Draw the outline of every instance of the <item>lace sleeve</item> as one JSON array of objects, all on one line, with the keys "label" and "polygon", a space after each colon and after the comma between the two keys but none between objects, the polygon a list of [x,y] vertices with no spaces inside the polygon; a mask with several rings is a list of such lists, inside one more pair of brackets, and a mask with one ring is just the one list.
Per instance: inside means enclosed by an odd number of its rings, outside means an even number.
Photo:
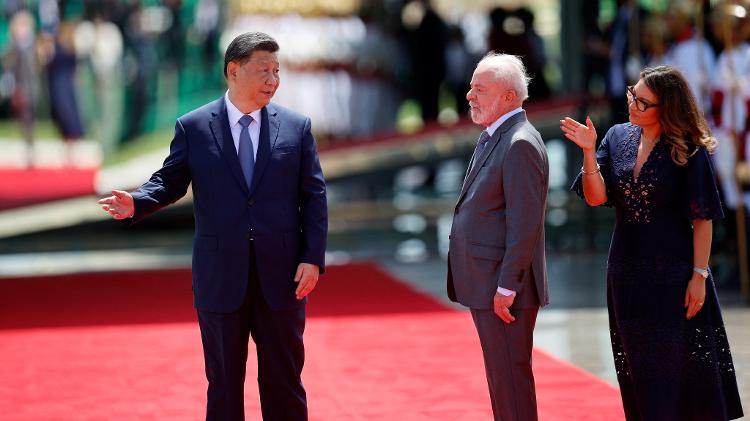
[{"label": "lace sleeve", "polygon": [[[611,175],[612,169],[610,157],[610,139],[613,135],[614,127],[608,130],[599,147],[596,154],[597,161],[600,167],[600,171],[605,183],[606,184],[608,198],[610,193]],[[569,191],[575,192],[581,199],[585,199],[583,189],[583,176],[582,172],[579,172],[572,184]],[[608,201],[599,206],[604,206],[611,207],[612,203],[609,199]]]},{"label": "lace sleeve", "polygon": [[713,166],[710,157],[706,148],[701,147],[688,160],[686,180],[684,188],[683,210],[685,214],[690,220],[701,219],[710,220],[720,218],[724,216],[715,179]]}]

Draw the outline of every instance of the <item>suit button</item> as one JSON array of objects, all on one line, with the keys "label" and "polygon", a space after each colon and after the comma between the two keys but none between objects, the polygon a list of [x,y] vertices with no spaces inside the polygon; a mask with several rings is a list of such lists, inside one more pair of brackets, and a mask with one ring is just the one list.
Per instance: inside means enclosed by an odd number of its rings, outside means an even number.
[{"label": "suit button", "polygon": [[253,206],[255,202],[255,200],[253,199],[249,199],[247,202],[249,206]]}]

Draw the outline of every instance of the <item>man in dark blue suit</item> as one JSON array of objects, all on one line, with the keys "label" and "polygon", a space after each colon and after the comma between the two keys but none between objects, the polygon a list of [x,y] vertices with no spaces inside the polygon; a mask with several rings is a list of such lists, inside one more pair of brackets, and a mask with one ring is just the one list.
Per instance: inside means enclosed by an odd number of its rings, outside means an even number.
[{"label": "man in dark blue suit", "polygon": [[207,420],[244,420],[244,383],[249,335],[253,337],[257,347],[259,389],[263,418],[267,420],[307,420],[306,394],[301,379],[304,356],[303,336],[306,296],[313,290],[324,267],[327,227],[326,188],[308,118],[269,102],[279,85],[278,43],[264,33],[245,33],[234,39],[226,50],[224,71],[229,89],[223,97],[177,119],[174,136],[164,165],[144,184],[132,193],[117,191],[98,202],[116,219],[130,219],[133,224],[183,196],[192,181],[196,231],[194,240],[192,283],[203,345],[208,386]]}]

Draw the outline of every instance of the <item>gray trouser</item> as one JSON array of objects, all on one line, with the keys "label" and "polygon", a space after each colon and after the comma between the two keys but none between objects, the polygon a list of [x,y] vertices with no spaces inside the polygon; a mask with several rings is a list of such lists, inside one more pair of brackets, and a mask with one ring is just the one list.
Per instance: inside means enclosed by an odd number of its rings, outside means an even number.
[{"label": "gray trouser", "polygon": [[516,320],[507,325],[491,310],[471,309],[471,313],[480,338],[495,421],[534,421],[538,419],[536,402],[535,387],[531,364],[533,341],[533,332],[539,308],[519,309],[510,309]]}]

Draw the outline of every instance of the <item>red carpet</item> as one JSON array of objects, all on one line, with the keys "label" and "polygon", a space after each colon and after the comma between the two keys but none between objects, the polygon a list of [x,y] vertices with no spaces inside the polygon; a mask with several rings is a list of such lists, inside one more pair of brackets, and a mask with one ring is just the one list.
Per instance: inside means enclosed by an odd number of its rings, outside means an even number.
[{"label": "red carpet", "polygon": [[0,172],[0,210],[40,203],[55,200],[87,195],[94,193],[94,181],[96,169],[12,169],[2,168]]},{"label": "red carpet", "polygon": [[[204,413],[205,385],[199,333],[192,304],[188,271],[156,271],[135,273],[91,274],[74,276],[0,280],[0,410],[0,420],[199,420]],[[306,333],[307,357],[304,379],[308,392],[311,420],[490,420],[491,414],[478,341],[469,314],[451,310],[398,282],[371,264],[332,267],[320,282],[308,308],[309,317]],[[595,377],[538,351],[534,360],[541,420],[623,420],[618,391]],[[260,419],[254,375],[254,362],[250,360],[246,395],[248,419]]]}]

